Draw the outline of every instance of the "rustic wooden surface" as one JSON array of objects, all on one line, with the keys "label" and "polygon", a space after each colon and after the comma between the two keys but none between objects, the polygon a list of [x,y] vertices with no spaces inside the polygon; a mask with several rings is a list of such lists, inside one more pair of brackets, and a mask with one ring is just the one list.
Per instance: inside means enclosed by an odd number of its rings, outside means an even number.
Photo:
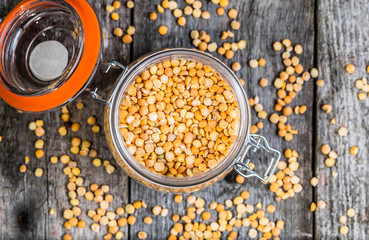
[{"label": "rustic wooden surface", "polygon": [[[359,101],[357,97],[358,91],[354,86],[355,81],[363,77],[367,78],[368,74],[365,69],[368,63],[369,46],[366,39],[369,33],[368,22],[369,18],[366,13],[369,9],[362,1],[319,1],[318,7],[319,25],[318,31],[317,62],[323,78],[327,80],[325,86],[317,91],[317,107],[327,103],[333,105],[333,111],[328,115],[321,111],[317,111],[316,146],[316,172],[321,180],[317,188],[316,198],[327,200],[327,209],[317,212],[315,224],[316,230],[315,236],[320,239],[338,238],[345,239],[367,239],[369,235],[368,218],[369,206],[368,202],[369,196],[368,190],[369,162],[368,155],[369,151],[368,142],[368,134],[369,124],[367,120],[369,101]],[[329,169],[324,166],[324,158],[318,148],[328,141],[334,150],[338,152],[338,157],[335,167]],[[356,216],[347,222],[351,232],[346,238],[339,234],[339,227],[343,225],[337,220],[350,208],[355,208]],[[348,74],[344,69],[349,62],[355,64],[357,69],[354,74]],[[347,127],[349,133],[347,137],[341,137],[336,133],[341,126]],[[359,146],[359,153],[355,156],[350,155],[349,150],[354,145]],[[331,125],[328,120],[336,117],[336,125]],[[338,171],[338,178],[332,177],[332,171]]]},{"label": "rustic wooden surface", "polygon": [[[368,171],[368,150],[366,138],[367,129],[368,101],[358,102],[354,85],[355,80],[366,75],[365,68],[368,50],[366,38],[369,34],[368,21],[368,8],[364,1],[311,1],[303,0],[243,1],[231,1],[229,8],[238,8],[241,27],[236,33],[235,40],[246,39],[247,49],[237,52],[232,60],[226,60],[218,54],[213,54],[229,65],[234,61],[239,61],[243,67],[237,75],[246,81],[245,89],[249,97],[258,96],[268,113],[272,112],[276,96],[272,81],[283,68],[280,54],[273,51],[271,46],[274,41],[290,38],[294,44],[300,44],[305,48],[301,60],[306,70],[317,65],[326,84],[317,90],[312,81],[307,82],[291,106],[304,104],[309,108],[305,114],[291,117],[289,123],[301,133],[288,143],[276,136],[276,127],[264,119],[264,129],[258,132],[265,136],[273,147],[282,151],[287,148],[295,149],[300,153],[297,175],[301,177],[304,190],[293,198],[277,203],[268,188],[255,179],[248,179],[243,186],[234,182],[234,173],[212,187],[199,191],[194,195],[205,198],[207,204],[215,200],[219,202],[232,198],[244,190],[248,190],[251,196],[247,203],[275,204],[277,208],[276,213],[267,215],[272,220],[282,219],[287,223],[280,239],[366,239],[369,234],[367,181]],[[62,164],[52,165],[48,160],[51,156],[69,153],[69,141],[74,135],[92,141],[92,147],[98,149],[100,158],[113,161],[102,133],[94,134],[86,123],[87,116],[97,115],[99,125],[103,124],[103,106],[88,95],[84,95],[69,105],[73,122],[83,123],[80,132],[61,137],[57,130],[62,124],[59,111],[42,114],[20,114],[0,99],[0,136],[4,137],[0,145],[0,239],[60,239],[64,233],[71,232],[75,239],[101,239],[106,232],[105,228],[98,235],[89,229],[68,231],[63,228],[62,211],[69,206],[66,186],[67,178],[62,172]],[[187,24],[183,27],[178,26],[172,13],[168,10],[154,22],[148,20],[148,13],[155,10],[159,1],[136,0],[133,11],[123,7],[119,10],[120,20],[116,22],[110,20],[104,9],[108,1],[91,1],[101,21],[105,35],[103,56],[106,61],[116,60],[126,64],[149,52],[168,47],[192,47],[189,32],[194,29],[207,31],[218,44],[221,31],[228,28],[229,20],[226,16],[220,17],[215,14],[216,6],[206,1],[202,1],[213,17],[209,20],[187,18]],[[119,169],[109,176],[102,167],[95,168],[88,157],[73,156],[82,170],[86,186],[92,183],[108,184],[115,198],[113,208],[137,200],[145,200],[149,206],[160,205],[169,208],[169,217],[174,213],[185,214],[184,204],[173,203],[173,194],[156,192],[141,185],[130,179]],[[135,213],[138,222],[130,227],[124,227],[125,239],[137,239],[137,231],[149,232],[149,239],[166,239],[173,223],[169,218],[153,217],[155,223],[149,226],[142,223],[142,218],[151,214],[150,209],[144,209]],[[28,128],[28,122],[43,118],[45,122],[45,157],[39,160],[34,157],[34,142],[37,138]],[[123,45],[119,39],[113,36],[112,29],[119,26],[124,29],[130,25],[137,27],[132,45]],[[324,164],[324,159],[319,150],[322,143],[329,143],[339,155],[336,166],[329,170]],[[339,218],[350,207],[356,208],[357,216],[348,220],[349,234],[345,237],[339,234]],[[100,88],[99,92],[106,97],[118,73],[113,71],[108,77],[99,76],[93,84]],[[249,59],[262,57],[268,61],[265,68],[252,69],[246,66]],[[326,201],[328,207],[313,214],[309,211],[309,203],[319,199]],[[0,18],[4,16],[18,1],[0,1]],[[20,173],[18,168],[26,156],[32,157],[26,174]],[[358,69],[355,74],[349,75],[343,70],[346,63],[354,63]],[[97,209],[97,205],[81,200],[81,207],[86,220],[86,211],[91,208]],[[350,134],[344,138],[337,136],[337,130],[340,125],[348,127]],[[329,116],[319,109],[323,103],[331,103],[334,109]],[[310,186],[309,180],[315,174],[322,179],[315,190]],[[164,23],[170,29],[165,37],[158,35],[157,28]],[[33,173],[36,167],[41,167],[46,172],[42,178],[36,178]],[[269,78],[269,85],[265,88],[258,87],[258,80],[263,77]],[[348,155],[351,145],[358,145],[360,149],[358,156]],[[248,228],[239,228],[239,239],[247,239]],[[75,104],[78,100],[85,104],[84,110],[77,110]],[[334,116],[338,123],[333,127],[328,120]],[[252,109],[252,123],[260,121]],[[56,214],[50,217],[48,210],[55,207]],[[338,178],[331,177],[332,169],[338,172]],[[267,164],[261,159],[256,163],[262,167]],[[181,8],[186,4],[179,2]]]}]

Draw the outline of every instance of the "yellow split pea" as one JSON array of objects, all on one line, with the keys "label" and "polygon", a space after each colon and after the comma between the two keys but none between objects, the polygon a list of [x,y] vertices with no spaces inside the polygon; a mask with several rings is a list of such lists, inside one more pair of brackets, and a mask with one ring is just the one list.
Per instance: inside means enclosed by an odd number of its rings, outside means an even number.
[{"label": "yellow split pea", "polygon": [[174,59],[160,63],[151,67],[136,78],[134,83],[129,87],[121,105],[120,119],[121,133],[129,150],[139,162],[154,172],[169,176],[183,177],[196,175],[215,167],[218,163],[222,161],[232,146],[236,139],[239,126],[239,113],[236,99],[229,85],[215,70],[201,63],[191,61]]},{"label": "yellow split pea", "polygon": [[155,12],[151,12],[149,15],[149,19],[154,21],[155,20],[157,19],[157,14]]},{"label": "yellow split pea", "polygon": [[168,30],[168,27],[164,25],[163,25],[159,27],[158,31],[160,35],[164,35],[167,34]]},{"label": "yellow split pea", "polygon": [[35,176],[37,177],[41,177],[43,174],[43,169],[39,168],[38,167],[35,171]]}]

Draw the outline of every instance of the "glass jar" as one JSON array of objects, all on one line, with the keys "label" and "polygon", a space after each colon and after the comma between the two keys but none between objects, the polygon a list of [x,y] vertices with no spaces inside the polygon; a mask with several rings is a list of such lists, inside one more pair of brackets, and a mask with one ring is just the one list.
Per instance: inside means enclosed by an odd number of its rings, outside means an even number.
[{"label": "glass jar", "polygon": [[0,96],[10,105],[24,112],[42,112],[58,108],[66,104],[80,95],[92,80],[101,62],[101,46],[102,40],[99,22],[96,15],[90,5],[85,0],[24,0],[12,9],[0,24],[0,47],[1,51],[0,66]]},{"label": "glass jar", "polygon": [[[250,127],[251,121],[250,110],[247,97],[238,79],[233,72],[222,62],[209,54],[194,49],[174,48],[155,52],[140,59],[124,69],[123,73],[118,80],[107,102],[104,119],[105,119],[105,131],[107,140],[111,151],[119,166],[123,168],[131,177],[145,185],[160,191],[183,192],[189,192],[196,191],[205,187],[209,186],[222,179],[234,168],[237,172],[245,177],[256,176],[261,180],[267,182],[270,178],[275,169],[280,157],[280,152],[270,148],[263,137],[256,135],[250,135]],[[195,61],[211,67],[226,81],[231,88],[236,98],[239,107],[240,125],[237,138],[227,156],[215,167],[201,174],[189,177],[179,178],[161,175],[150,170],[138,162],[129,151],[120,132],[119,121],[120,105],[130,85],[134,82],[136,77],[152,66],[172,59]],[[248,160],[245,160],[245,155],[251,147],[262,148],[272,155],[272,159],[266,172],[262,175],[251,170],[248,166]]]},{"label": "glass jar", "polygon": [[[243,176],[248,177],[254,176],[265,182],[269,181],[275,169],[280,157],[280,153],[270,147],[264,138],[258,135],[250,134],[251,119],[247,96],[237,77],[228,67],[219,60],[209,54],[193,49],[177,48],[161,50],[145,56],[126,67],[116,62],[109,63],[106,72],[112,67],[123,69],[122,74],[116,79],[116,84],[107,100],[102,99],[96,91],[88,88],[101,63],[101,33],[98,20],[90,5],[85,0],[26,0],[17,5],[0,24],[0,45],[1,49],[0,68],[0,95],[9,105],[26,112],[40,112],[52,110],[60,107],[71,101],[85,91],[89,91],[95,99],[102,101],[106,104],[104,115],[104,125],[107,141],[113,155],[119,166],[125,170],[132,178],[145,185],[160,191],[183,192],[192,192],[208,186],[222,179],[233,169]],[[132,84],[136,77],[151,66],[170,59],[183,59],[197,61],[209,66],[219,73],[232,89],[238,103],[240,119],[240,125],[236,140],[228,154],[216,167],[201,174],[190,177],[179,178],[164,176],[156,173],[141,165],[128,150],[119,130],[119,114],[121,102],[128,88]],[[271,159],[268,167],[263,174],[259,174],[249,168],[248,164],[250,160],[245,157],[250,149],[261,149],[271,154]]]}]

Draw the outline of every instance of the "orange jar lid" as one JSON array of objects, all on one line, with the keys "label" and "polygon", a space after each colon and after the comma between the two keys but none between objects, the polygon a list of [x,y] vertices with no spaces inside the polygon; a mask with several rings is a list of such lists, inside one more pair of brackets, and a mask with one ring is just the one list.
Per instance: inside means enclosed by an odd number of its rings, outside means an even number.
[{"label": "orange jar lid", "polygon": [[[0,96],[10,105],[20,110],[28,112],[40,112],[45,111],[59,107],[63,105],[81,93],[92,78],[100,62],[101,46],[101,33],[99,23],[96,14],[86,0],[57,0],[48,2],[51,4],[62,4],[70,6],[78,16],[83,30],[83,39],[76,36],[77,40],[82,42],[80,46],[81,53],[78,62],[75,62],[75,66],[69,73],[64,75],[64,80],[57,85],[46,86],[46,92],[35,94],[21,94],[4,83],[7,81],[7,73],[3,63],[4,59],[3,55],[0,59]],[[38,7],[39,11],[48,11],[48,5],[42,6],[49,1],[31,0],[24,0],[13,9],[11,11],[0,24],[0,49],[4,48],[6,35],[12,27],[13,23],[18,17],[29,13],[31,8]],[[25,91],[27,91],[27,87],[22,87]],[[2,54],[7,54],[6,52],[2,51]],[[39,84],[44,84],[41,80]]]}]

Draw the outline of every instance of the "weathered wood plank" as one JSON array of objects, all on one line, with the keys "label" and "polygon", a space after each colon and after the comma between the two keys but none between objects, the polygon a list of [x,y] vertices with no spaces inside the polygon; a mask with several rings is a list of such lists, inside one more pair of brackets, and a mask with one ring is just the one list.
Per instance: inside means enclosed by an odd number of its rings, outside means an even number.
[{"label": "weathered wood plank", "polygon": [[[92,132],[91,128],[86,122],[88,116],[95,115],[98,120],[98,124],[103,128],[103,117],[104,105],[97,101],[93,100],[89,94],[85,94],[68,106],[71,112],[71,121],[81,123],[81,130],[77,133],[69,132],[67,136],[61,137],[58,132],[58,128],[63,125],[60,116],[60,110],[43,114],[21,114],[13,109],[2,100],[0,100],[0,135],[4,137],[0,147],[1,157],[0,176],[1,189],[0,194],[0,239],[61,239],[64,233],[71,233],[74,239],[100,239],[107,232],[105,227],[99,234],[93,234],[89,227],[92,222],[87,216],[87,210],[99,208],[96,203],[87,202],[84,198],[80,198],[82,213],[81,219],[85,220],[88,224],[84,230],[76,229],[69,231],[64,228],[63,210],[71,207],[67,195],[68,191],[66,187],[68,179],[62,172],[63,167],[61,163],[54,165],[48,161],[51,156],[56,155],[68,154],[76,161],[81,169],[81,175],[84,179],[84,186],[88,187],[91,183],[106,184],[110,186],[110,193],[116,198],[111,205],[111,211],[128,202],[128,177],[118,168],[112,175],[108,175],[102,167],[97,169],[92,165],[92,161],[89,157],[73,156],[69,150],[70,146],[70,139],[75,136],[91,141],[92,147],[97,149],[99,153],[98,157],[104,160],[109,159],[114,166],[114,162],[107,145],[103,132],[96,134]],[[119,21],[113,23],[105,9],[105,2],[90,1],[100,19],[102,30],[106,37],[103,43],[103,58],[108,61],[117,60],[126,65],[130,60],[130,46],[122,44],[120,39],[113,36],[112,29],[118,26],[125,27],[129,25],[131,14],[127,8],[118,9],[121,17]],[[45,123],[46,134],[43,138],[45,142],[45,156],[37,161],[34,156],[34,142],[37,138],[28,128],[28,123],[37,119],[43,119]],[[103,75],[103,68],[91,86],[99,88],[99,94],[106,98],[118,75],[118,71]],[[5,15],[18,1],[6,1],[0,3],[1,17]],[[23,174],[18,171],[19,165],[23,163],[26,155],[31,157],[27,172]],[[44,168],[44,177],[36,178],[33,172],[36,167]],[[86,107],[82,110],[77,110],[75,106],[77,101],[82,101]],[[50,208],[54,208],[56,213],[53,217],[48,214]],[[127,231],[127,227],[121,230]]]},{"label": "weathered wood plank", "polygon": [[[367,76],[366,68],[368,61],[369,48],[367,42],[367,37],[369,33],[368,20],[368,4],[364,1],[318,1],[318,56],[317,60],[319,68],[325,81],[325,85],[317,90],[317,113],[318,127],[316,131],[317,138],[316,153],[316,171],[320,180],[317,190],[317,199],[321,199],[327,202],[327,208],[316,213],[316,239],[367,239],[369,234],[369,225],[367,216],[369,212],[368,204],[369,194],[367,190],[367,179],[369,172],[367,156],[369,152],[367,135],[369,127],[367,120],[369,101],[359,101],[357,97],[358,91],[354,84],[356,80]],[[330,169],[324,165],[325,156],[320,153],[321,144],[329,144],[338,154],[338,158],[334,167]],[[345,236],[339,234],[339,228],[343,225],[339,221],[339,217],[346,214],[347,208],[355,208],[356,216],[346,222],[350,232]],[[333,105],[333,112],[328,115],[319,109],[323,103]],[[347,127],[349,133],[347,137],[340,137],[336,131],[342,126]],[[355,64],[357,71],[353,74],[348,74],[345,70],[345,66],[350,63]],[[349,148],[355,145],[359,146],[359,153],[355,156],[349,155]],[[329,120],[336,117],[336,125],[330,125]],[[332,177],[333,170],[339,174],[336,178]]]},{"label": "weathered wood plank", "polygon": [[[294,44],[300,43],[304,48],[304,57],[300,59],[306,69],[311,69],[313,62],[313,46],[314,26],[313,21],[314,1],[241,1],[231,2],[228,8],[235,7],[239,12],[239,19],[241,23],[241,29],[236,33],[235,40],[246,39],[248,46],[244,51],[238,51],[233,60],[226,60],[215,52],[214,54],[229,65],[234,61],[239,61],[244,68],[237,74],[247,82],[245,87],[249,97],[259,96],[267,112],[271,113],[276,99],[275,90],[271,83],[278,73],[283,69],[280,56],[272,50],[271,45],[274,41],[290,38]],[[287,147],[297,150],[300,154],[300,169],[297,174],[302,178],[304,191],[293,198],[280,203],[274,202],[274,195],[269,191],[267,186],[261,184],[255,179],[246,180],[246,185],[236,185],[230,176],[228,181],[224,180],[214,186],[194,194],[204,198],[207,204],[215,200],[223,203],[227,199],[235,197],[243,190],[247,190],[252,194],[248,203],[276,204],[278,211],[270,219],[275,220],[282,219],[286,221],[286,228],[281,235],[282,239],[312,239],[313,216],[307,213],[312,194],[308,181],[311,176],[312,133],[313,83],[308,81],[291,106],[306,104],[309,110],[303,115],[291,117],[290,123],[301,132],[291,143],[287,143],[276,136],[275,126],[264,120],[264,128],[260,133],[266,136],[272,146],[283,151]],[[220,17],[216,15],[215,11],[217,7],[211,3],[206,3],[204,9],[208,10],[212,16],[210,20],[196,19],[187,16],[187,24],[183,27],[178,26],[175,19],[169,9],[163,14],[158,14],[158,18],[155,22],[149,21],[147,16],[149,12],[154,11],[160,2],[136,1],[134,18],[137,31],[134,42],[133,55],[134,59],[146,53],[168,47],[192,47],[189,32],[194,29],[207,31],[218,44],[221,31],[226,30],[229,23],[227,16]],[[131,200],[144,199],[151,207],[158,204],[170,209],[169,216],[175,213],[185,214],[184,204],[173,204],[173,195],[160,193],[146,188],[132,181],[131,186]],[[173,224],[169,218],[155,217],[159,224],[148,226],[139,222],[131,228],[130,237],[135,240],[137,232],[142,230],[148,232],[150,239],[164,239],[169,236],[169,229]],[[249,59],[262,57],[267,60],[267,66],[256,70],[246,67]],[[269,78],[269,86],[263,89],[258,86],[258,80],[263,77]],[[168,34],[164,36],[158,35],[157,30],[160,25],[168,26]],[[238,230],[240,239],[246,239],[248,228],[242,228]],[[150,211],[141,212],[139,219],[147,215],[152,215]],[[253,111],[253,124],[258,121]],[[265,167],[267,163],[263,162],[260,167]],[[184,4],[180,2],[179,7],[183,8]]]},{"label": "weathered wood plank", "polygon": [[[9,106],[1,98],[0,103],[0,135],[4,138],[0,145],[0,157],[1,161],[0,172],[0,183],[1,187],[0,196],[0,239],[41,239],[46,237],[46,224],[38,224],[39,220],[44,223],[47,214],[47,180],[45,177],[40,179],[36,178],[33,173],[36,165],[34,158],[29,167],[29,171],[25,174],[20,174],[18,168],[21,162],[24,162],[24,156],[33,154],[34,150],[33,145],[36,137],[32,132],[28,131],[28,121],[39,116],[33,116],[25,117]],[[0,4],[1,13],[0,18],[4,17],[8,11],[16,5],[18,1],[2,1]],[[46,169],[46,162],[40,161],[36,166]]]},{"label": "weathered wood plank", "polygon": [[25,156],[34,152],[33,144],[36,139],[33,133],[27,130],[27,119],[2,101],[1,106],[1,127],[0,131],[3,138],[1,145],[1,163],[0,171],[1,175],[0,180],[2,186],[0,191],[1,239],[15,239],[44,238],[46,235],[46,224],[38,224],[38,221],[45,221],[47,213],[47,177],[39,179],[34,176],[33,172],[36,166],[46,169],[46,161],[38,161],[33,157],[32,161],[29,165],[29,172],[21,175],[18,171],[19,164],[24,161]]}]

